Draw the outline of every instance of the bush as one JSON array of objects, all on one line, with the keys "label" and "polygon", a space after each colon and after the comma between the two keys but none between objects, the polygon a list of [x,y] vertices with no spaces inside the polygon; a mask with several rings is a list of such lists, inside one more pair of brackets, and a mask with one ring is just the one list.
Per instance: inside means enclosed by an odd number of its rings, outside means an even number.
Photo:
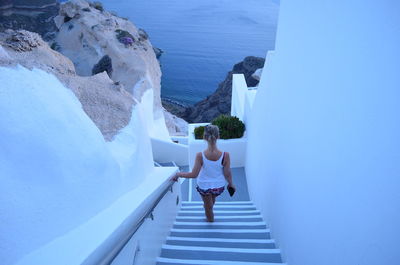
[{"label": "bush", "polygon": [[205,126],[198,126],[200,127],[196,127],[194,130],[195,139],[203,139],[204,132]]},{"label": "bush", "polygon": [[238,117],[225,115],[220,115],[211,122],[214,126],[215,125],[219,127],[220,134],[220,138],[222,139],[226,139],[241,138],[243,135],[245,130],[245,126],[242,121],[240,121]]},{"label": "bush", "polygon": [[[220,137],[222,139],[229,139],[240,138],[244,135],[245,127],[244,123],[237,118],[237,117],[225,115],[220,115],[210,123],[219,127]],[[194,129],[194,133],[195,139],[203,139],[205,126],[199,126]]]}]

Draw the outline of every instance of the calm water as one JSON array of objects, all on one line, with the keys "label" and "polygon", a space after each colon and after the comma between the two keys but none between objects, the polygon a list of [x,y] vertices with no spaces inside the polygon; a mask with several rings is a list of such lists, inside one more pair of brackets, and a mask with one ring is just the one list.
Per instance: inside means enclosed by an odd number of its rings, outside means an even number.
[{"label": "calm water", "polygon": [[215,91],[219,83],[224,80],[226,73],[231,69],[233,65],[249,55],[265,57],[267,51],[274,49],[276,27],[279,5],[279,0],[143,0],[102,0],[106,10],[114,11],[119,15],[128,18],[139,27],[147,31],[154,46],[161,48],[165,53],[161,56],[162,72],[162,97],[178,101],[187,104],[193,104]]}]

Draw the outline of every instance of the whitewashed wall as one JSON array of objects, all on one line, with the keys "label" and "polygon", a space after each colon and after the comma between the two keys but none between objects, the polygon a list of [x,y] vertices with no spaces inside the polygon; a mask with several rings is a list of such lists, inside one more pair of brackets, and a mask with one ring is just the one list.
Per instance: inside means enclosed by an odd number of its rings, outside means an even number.
[{"label": "whitewashed wall", "polygon": [[171,141],[166,141],[155,138],[151,138],[152,151],[153,157],[156,162],[160,163],[164,163],[173,162],[177,164],[175,165],[182,166],[188,166],[188,146],[183,144],[175,143]]},{"label": "whitewashed wall", "polygon": [[257,90],[256,88],[248,88],[243,74],[233,74],[232,79],[232,89],[231,112],[231,116],[237,116],[245,125],[247,122],[249,113],[251,113],[252,108],[254,100],[256,96]]},{"label": "whitewashed wall", "polygon": [[251,197],[261,209],[289,265],[356,265],[398,264],[400,259],[400,157],[400,41],[400,3],[396,1],[281,1],[275,55],[268,57],[248,126],[248,142],[246,170]]},{"label": "whitewashed wall", "polygon": [[1,264],[81,264],[82,260],[108,238],[119,239],[114,233],[116,229],[127,229],[123,222],[127,219],[131,220],[138,205],[150,196],[149,192],[161,186],[160,177],[164,182],[175,173],[176,167],[155,175],[150,139],[145,122],[146,115],[143,103],[135,105],[130,123],[112,141],[106,143],[100,131],[85,113],[79,101],[71,91],[64,87],[56,77],[43,71],[35,69],[31,70],[19,66],[8,68],[0,67],[0,167],[0,250]]}]

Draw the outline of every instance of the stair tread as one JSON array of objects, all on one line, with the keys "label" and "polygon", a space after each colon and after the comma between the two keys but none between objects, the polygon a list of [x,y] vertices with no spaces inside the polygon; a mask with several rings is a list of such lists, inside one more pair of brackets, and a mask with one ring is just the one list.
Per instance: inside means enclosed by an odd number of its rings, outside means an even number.
[{"label": "stair tread", "polygon": [[236,225],[249,226],[266,225],[266,223],[261,221],[257,222],[214,222],[210,223],[204,222],[188,222],[180,221],[176,221],[175,220],[174,225],[200,225],[204,226],[209,227],[220,225],[232,226]]},{"label": "stair tread", "polygon": [[205,238],[177,237],[173,237],[169,236],[171,237],[167,237],[167,240],[172,240],[191,241],[200,241],[225,242],[229,242],[248,243],[274,243],[276,242],[272,239],[240,239],[220,238]]},{"label": "stair tread", "polygon": [[[245,204],[249,203],[253,204],[253,201],[218,201],[214,204],[216,205],[223,204]],[[182,201],[182,204],[201,204],[204,202],[200,201]]]},{"label": "stair tread", "polygon": [[244,261],[246,262],[236,261],[231,261],[211,260],[189,260],[177,259],[165,258],[159,257],[158,259],[157,257],[157,262],[162,262],[168,264],[168,263],[173,264],[195,265],[275,265],[277,264],[286,265],[282,263],[278,263],[258,262],[252,262]]},{"label": "stair tread", "polygon": [[[231,209],[240,208],[255,208],[257,207],[253,204],[216,204],[215,203],[214,208],[233,208]],[[186,208],[194,208],[203,209],[204,205],[203,203],[199,204],[183,204],[182,203],[181,208],[185,209]]]},{"label": "stair tread", "polygon": [[222,252],[229,252],[248,253],[269,254],[277,254],[281,252],[280,249],[260,249],[240,248],[230,248],[214,247],[194,246],[182,246],[163,244],[162,249],[178,250],[193,251],[201,251]]},{"label": "stair tread", "polygon": [[[221,210],[219,209],[214,211],[214,214],[223,213],[260,213],[260,211],[258,210],[225,210]],[[198,210],[181,210],[177,213],[204,213],[204,209],[200,209]]]},{"label": "stair tread", "polygon": [[225,228],[227,229],[222,228],[210,229],[191,229],[177,228],[173,228],[172,227],[171,232],[204,232],[223,233],[268,233],[270,232],[268,228],[258,229],[239,229],[241,230],[235,229],[231,229]]}]

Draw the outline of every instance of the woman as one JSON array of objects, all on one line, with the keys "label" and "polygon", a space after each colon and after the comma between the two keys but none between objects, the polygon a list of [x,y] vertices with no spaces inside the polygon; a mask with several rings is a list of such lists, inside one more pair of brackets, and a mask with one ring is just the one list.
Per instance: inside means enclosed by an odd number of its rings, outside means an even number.
[{"label": "woman", "polygon": [[217,147],[217,140],[219,137],[219,128],[214,125],[206,125],[204,132],[204,138],[207,142],[208,146],[206,150],[196,154],[195,163],[192,172],[178,172],[174,178],[176,181],[179,177],[188,178],[197,178],[197,190],[201,196],[204,203],[205,214],[208,222],[213,222],[214,218],[213,207],[215,203],[215,198],[224,192],[224,187],[227,181],[229,187],[235,188],[232,181],[232,176],[230,168],[230,158],[229,153],[220,151]]}]

